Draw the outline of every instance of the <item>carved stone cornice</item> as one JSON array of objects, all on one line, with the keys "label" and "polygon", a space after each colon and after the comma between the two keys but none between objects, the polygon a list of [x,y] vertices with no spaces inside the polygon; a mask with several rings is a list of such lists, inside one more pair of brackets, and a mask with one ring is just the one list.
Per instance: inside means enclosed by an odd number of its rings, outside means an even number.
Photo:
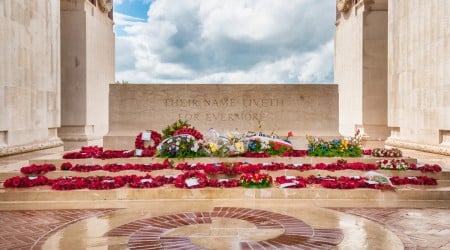
[{"label": "carved stone cornice", "polygon": [[102,12],[107,13],[111,11],[113,7],[113,0],[98,0],[98,2],[99,8]]},{"label": "carved stone cornice", "polygon": [[352,6],[352,0],[336,0],[337,11],[338,10],[340,12],[346,12],[350,10]]}]

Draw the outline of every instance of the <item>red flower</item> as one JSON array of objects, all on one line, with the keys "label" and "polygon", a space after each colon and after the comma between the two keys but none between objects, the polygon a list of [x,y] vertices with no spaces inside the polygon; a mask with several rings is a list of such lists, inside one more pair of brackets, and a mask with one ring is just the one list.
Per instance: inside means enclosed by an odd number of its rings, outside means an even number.
[{"label": "red flower", "polygon": [[157,146],[161,143],[162,139],[162,135],[161,134],[157,132],[152,130],[148,130],[149,133],[151,133],[150,137],[151,137],[152,144],[146,146],[144,140],[142,140],[142,132],[138,134],[135,140],[135,148],[138,149],[143,150],[142,155],[140,156],[147,157],[151,157],[155,154]]},{"label": "red flower", "polygon": [[205,174],[202,173],[197,171],[190,171],[183,174],[178,175],[174,182],[175,187],[180,188],[186,188],[190,189],[195,188],[202,188],[207,186],[208,184],[208,180]]},{"label": "red flower", "polygon": [[185,134],[186,135],[190,135],[194,136],[197,140],[201,140],[203,139],[203,135],[197,130],[193,128],[183,127],[185,128],[178,129],[174,134],[174,136]]},{"label": "red flower", "polygon": [[57,170],[56,169],[56,167],[52,164],[44,164],[40,165],[32,164],[33,165],[25,166],[20,169],[21,173],[28,175],[36,175],[45,174],[48,172]]},{"label": "red flower", "polygon": [[64,162],[66,163],[62,163],[60,168],[62,169],[60,170],[70,170],[72,168],[72,164],[69,162]]}]

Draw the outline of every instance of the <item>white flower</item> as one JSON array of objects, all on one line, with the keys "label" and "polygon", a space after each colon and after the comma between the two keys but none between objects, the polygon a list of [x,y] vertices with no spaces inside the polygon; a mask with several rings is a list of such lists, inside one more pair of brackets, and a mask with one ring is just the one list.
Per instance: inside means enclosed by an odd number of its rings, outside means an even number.
[{"label": "white flower", "polygon": [[197,152],[199,148],[199,144],[197,143],[193,143],[195,144],[191,147],[191,151],[196,152]]}]

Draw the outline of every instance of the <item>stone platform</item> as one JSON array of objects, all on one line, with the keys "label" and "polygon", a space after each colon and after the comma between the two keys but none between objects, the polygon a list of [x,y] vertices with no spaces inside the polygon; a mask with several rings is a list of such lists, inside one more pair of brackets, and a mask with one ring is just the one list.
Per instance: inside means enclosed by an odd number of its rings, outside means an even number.
[{"label": "stone platform", "polygon": [[[447,249],[450,245],[450,209],[450,159],[434,155],[426,155],[415,153],[405,160],[411,162],[440,164],[444,171],[437,173],[423,173],[411,170],[405,171],[377,170],[385,176],[409,176],[424,175],[438,179],[438,186],[400,186],[395,192],[369,189],[337,190],[323,188],[316,186],[300,189],[284,189],[276,187],[262,189],[226,188],[179,189],[169,185],[152,189],[121,188],[112,190],[89,190],[55,191],[46,186],[18,189],[0,189],[0,243],[2,249],[224,249],[431,249]],[[20,174],[20,167],[29,164],[53,163],[59,168],[63,162],[84,164],[133,163],[149,163],[160,162],[164,160],[150,158],[65,160],[58,154],[37,154],[31,159],[10,158],[0,161],[0,185],[6,179]],[[279,162],[297,164],[303,163],[336,162],[337,158],[288,158],[277,157],[260,159],[236,158],[208,158],[184,160],[174,160],[174,164],[185,162],[232,162],[245,161],[253,163]],[[58,170],[45,174],[49,179],[63,176],[140,175],[175,175],[183,172],[175,169],[165,169],[146,172],[132,170],[118,172],[96,171],[84,173]],[[271,176],[294,175],[306,176],[313,175],[353,176],[364,175],[365,171],[345,170],[338,171],[312,170],[301,172],[296,170],[267,171]],[[376,162],[376,158],[365,157],[346,159],[350,162]],[[420,156],[417,161],[413,155]]]},{"label": "stone platform", "polygon": [[[44,209],[50,206],[54,208],[123,208],[132,204],[136,205],[150,201],[167,201],[180,199],[188,201],[207,200],[211,201],[220,200],[265,200],[269,202],[305,202],[321,206],[338,207],[437,207],[450,207],[450,170],[445,167],[443,172],[435,173],[423,173],[411,170],[406,171],[378,170],[377,172],[387,176],[426,176],[438,179],[438,186],[424,186],[410,185],[398,186],[395,192],[369,189],[338,190],[328,189],[317,186],[299,189],[283,189],[276,186],[264,189],[224,188],[179,189],[171,185],[150,189],[134,189],[125,187],[112,190],[87,190],[55,191],[46,186],[20,189],[0,189],[0,210],[7,210],[32,205],[37,208]],[[62,159],[61,153],[36,157],[28,162],[37,164],[50,163],[55,165],[58,170],[45,174],[49,178],[56,178],[66,176],[108,176],[131,175],[143,176],[149,174],[153,176],[164,175],[178,175],[183,171],[172,169],[168,169],[145,172],[131,170],[116,172],[99,171],[83,172],[63,171],[59,170],[62,163],[67,162],[74,164],[93,164],[130,163],[134,164],[157,163],[162,163],[165,159],[140,157],[108,159],[76,159],[72,160]],[[191,164],[196,163],[236,162],[301,164],[332,163],[342,158],[318,157],[293,157],[247,158],[237,157],[235,158],[207,158],[185,159],[171,159],[174,165],[186,162]],[[331,176],[363,176],[368,172],[353,170],[342,170],[333,172],[324,170],[310,170],[302,172],[295,170],[260,171],[269,173],[273,178],[286,175],[306,177],[312,175]],[[20,175],[20,165],[16,164],[1,170],[0,175],[0,182],[14,176]],[[366,157],[346,158],[348,162],[374,163],[382,158]],[[409,163],[417,163],[417,159],[410,157],[402,158]]]}]

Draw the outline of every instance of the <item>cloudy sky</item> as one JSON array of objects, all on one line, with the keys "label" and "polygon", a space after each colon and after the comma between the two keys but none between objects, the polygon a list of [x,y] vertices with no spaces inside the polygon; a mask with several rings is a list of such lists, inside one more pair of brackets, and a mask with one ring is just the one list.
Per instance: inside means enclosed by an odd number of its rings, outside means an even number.
[{"label": "cloudy sky", "polygon": [[335,14],[335,1],[330,0],[158,0],[115,0],[116,64],[116,80],[134,83],[333,83],[333,41]]}]

